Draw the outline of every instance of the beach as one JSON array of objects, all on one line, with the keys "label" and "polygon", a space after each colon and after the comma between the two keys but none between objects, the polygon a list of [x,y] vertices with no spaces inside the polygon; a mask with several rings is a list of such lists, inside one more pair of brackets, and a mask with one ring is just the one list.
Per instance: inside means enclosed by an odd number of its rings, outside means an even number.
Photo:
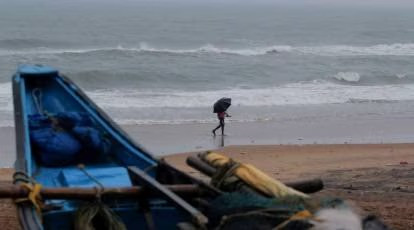
[{"label": "beach", "polygon": [[[414,133],[409,125],[413,122],[413,118],[396,113],[391,113],[387,116],[374,116],[372,110],[362,114],[347,114],[343,106],[325,105],[323,108],[305,107],[286,107],[280,110],[279,116],[285,119],[256,122],[238,122],[227,120],[225,132],[227,136],[213,136],[211,130],[217,123],[179,124],[124,125],[121,126],[133,140],[158,158],[163,158],[183,171],[204,180],[207,178],[185,164],[186,156],[209,150],[214,150],[246,163],[251,163],[272,177],[285,182],[316,178],[322,178],[325,188],[317,196],[336,196],[351,201],[361,215],[374,214],[380,217],[394,229],[411,229],[414,225],[414,205],[407,201],[414,199],[414,173],[414,144],[409,144],[414,137]],[[1,183],[10,183],[15,153],[14,127],[1,127],[0,132],[2,147],[2,166],[10,169],[0,169]],[[1,206],[0,222],[11,227],[7,229],[16,229],[17,219],[12,201],[3,199]],[[309,116],[296,119],[289,115],[299,113],[298,109]],[[382,110],[392,110],[393,103],[382,105]],[[333,113],[342,116],[328,116]],[[320,116],[324,119],[314,119]],[[372,108],[379,110],[377,106]]]},{"label": "beach", "polygon": [[[204,180],[205,176],[185,165],[185,158],[190,155],[209,150],[219,151],[244,162],[253,164],[275,178],[285,182],[318,177],[323,179],[326,188],[317,195],[339,196],[354,203],[361,215],[372,213],[379,216],[394,229],[414,229],[413,205],[414,131],[414,45],[413,37],[414,5],[408,1],[371,1],[364,3],[356,1],[262,1],[180,1],[103,1],[98,4],[94,1],[61,1],[43,0],[36,2],[24,0],[5,2],[0,9],[0,185],[11,181],[15,159],[14,107],[11,79],[19,65],[36,64],[51,66],[69,78],[94,102],[108,114],[132,139],[156,158],[164,158],[180,169]],[[232,104],[228,111],[232,117],[226,120],[225,135],[213,136],[211,130],[219,124],[212,105],[222,97],[232,98]],[[17,221],[12,201],[3,199],[0,203],[0,221],[2,229],[17,229]],[[39,109],[31,114],[46,112]]]},{"label": "beach", "polygon": [[[332,145],[269,145],[230,146],[217,150],[239,161],[253,164],[274,178],[286,182],[306,179],[319,178],[323,180],[325,188],[320,192],[316,193],[317,196],[335,196],[351,201],[362,216],[373,214],[381,218],[393,229],[412,229],[414,225],[414,203],[410,202],[414,197],[414,176],[413,172],[414,166],[414,144],[336,144]],[[184,164],[186,157],[193,154],[180,154],[166,157],[168,162],[195,176],[199,176],[198,172]]]},{"label": "beach", "polygon": [[[314,195],[321,196],[328,195],[342,198],[352,202],[361,215],[374,214],[380,217],[393,229],[405,230],[414,228],[414,204],[409,201],[414,199],[414,178],[413,174],[414,166],[414,144],[313,144],[309,145],[247,145],[229,146],[215,150],[242,162],[251,163],[271,176],[285,182],[316,178],[321,178],[326,188]],[[2,229],[16,229],[17,223],[14,206],[10,200],[2,200],[0,204],[2,211],[0,215],[1,226],[8,226]],[[193,176],[205,179],[200,173],[185,164],[186,157],[197,153],[176,154],[165,157],[166,161]],[[10,182],[12,169],[1,169],[0,176],[2,183]]]}]

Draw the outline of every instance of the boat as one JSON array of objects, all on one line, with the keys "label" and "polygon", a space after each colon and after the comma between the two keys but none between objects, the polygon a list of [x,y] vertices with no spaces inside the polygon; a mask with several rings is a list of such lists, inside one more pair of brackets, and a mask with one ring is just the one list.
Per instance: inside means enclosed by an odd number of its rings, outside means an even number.
[{"label": "boat", "polygon": [[[77,213],[86,200],[105,203],[128,229],[205,229],[208,221],[207,217],[198,209],[200,199],[206,201],[220,194],[218,190],[178,170],[166,162],[155,157],[133,140],[71,80],[52,67],[37,65],[24,65],[19,67],[12,79],[17,153],[15,184],[41,184],[43,188],[76,192],[65,198],[58,196],[43,197],[45,201],[41,211],[37,210],[35,201],[18,203],[18,217],[23,229],[74,229],[74,224]],[[61,117],[68,115],[78,116],[89,121],[88,130],[95,130],[100,134],[104,134],[105,150],[95,152],[89,148],[88,152],[78,150],[77,157],[66,157],[62,155],[72,152],[74,143],[62,148],[62,153],[56,152],[42,153],[44,147],[40,146],[36,139],[39,129],[31,123],[48,124],[48,132],[57,132],[49,136],[64,134],[63,138],[67,138],[71,131],[66,127],[59,127]],[[88,198],[77,193],[89,193]],[[89,155],[80,157],[79,154]]]},{"label": "boat", "polygon": [[0,188],[0,198],[14,198],[17,205],[19,221],[23,229],[57,229],[61,230],[102,229],[178,229],[183,230],[206,229],[239,229],[248,226],[261,226],[267,222],[269,229],[290,220],[289,216],[303,210],[291,205],[291,198],[296,197],[298,201],[304,202],[308,195],[304,194],[319,191],[323,186],[320,180],[307,181],[285,185],[271,178],[250,165],[240,163],[214,152],[208,152],[187,158],[187,164],[212,178],[210,185],[175,168],[163,160],[157,158],[133,140],[71,80],[52,67],[37,65],[24,65],[19,67],[12,80],[16,138],[16,157],[14,181],[15,185]]}]

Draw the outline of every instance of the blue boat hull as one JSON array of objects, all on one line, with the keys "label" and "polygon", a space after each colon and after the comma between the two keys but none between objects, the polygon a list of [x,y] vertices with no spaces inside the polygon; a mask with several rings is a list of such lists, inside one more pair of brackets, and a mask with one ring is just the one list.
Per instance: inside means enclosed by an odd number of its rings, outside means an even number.
[{"label": "blue boat hull", "polygon": [[[12,78],[14,104],[17,152],[16,171],[24,172],[28,177],[32,178],[46,187],[97,187],[99,186],[79,169],[79,164],[85,164],[85,170],[106,187],[120,187],[146,185],[157,191],[157,184],[181,184],[198,185],[212,196],[218,193],[214,189],[165,163],[155,158],[143,148],[133,141],[96,105],[70,80],[62,75],[55,69],[43,66],[21,66]],[[32,116],[43,112],[48,114],[69,113],[78,113],[87,114],[93,121],[94,128],[104,133],[111,146],[108,154],[98,154],[91,160],[79,160],[60,166],[52,166],[44,164],[36,153],[32,137],[34,130],[29,124]],[[122,220],[128,229],[149,229],[153,223],[156,229],[176,229],[177,223],[184,222],[191,222],[194,218],[194,214],[203,216],[193,208],[190,200],[183,199],[180,204],[186,208],[179,208],[175,200],[179,198],[166,199],[176,195],[164,196],[152,196],[146,199],[146,208],[143,208],[142,203],[130,198],[120,199],[121,198],[104,200]],[[20,204],[18,208],[20,222],[24,229],[73,229],[74,214],[81,204],[81,201],[65,200],[49,200],[45,203],[55,207],[53,210],[43,211],[42,215],[38,215],[32,204]],[[144,171],[150,178],[142,177],[135,180],[131,175],[130,166],[134,166],[139,170]],[[154,222],[150,224],[145,216],[149,213]],[[42,97],[36,97],[36,93]]]}]

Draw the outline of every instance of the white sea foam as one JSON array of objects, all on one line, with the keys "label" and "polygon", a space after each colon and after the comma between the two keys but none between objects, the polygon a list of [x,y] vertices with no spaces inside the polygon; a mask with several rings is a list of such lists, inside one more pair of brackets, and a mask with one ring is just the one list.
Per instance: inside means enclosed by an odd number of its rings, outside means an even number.
[{"label": "white sea foam", "polygon": [[414,100],[414,85],[357,86],[344,85],[340,85],[327,82],[311,82],[309,83],[300,83],[290,84],[278,87],[255,89],[233,89],[213,91],[196,91],[192,92],[176,91],[171,91],[147,92],[135,90],[103,90],[93,91],[88,93],[99,105],[109,108],[194,108],[210,107],[220,97],[224,96],[233,98],[233,102],[234,106],[267,106],[290,105],[305,105],[335,103],[347,103],[351,100],[368,101],[391,101]]},{"label": "white sea foam", "polygon": [[[215,122],[214,117],[205,119],[201,117],[194,118],[190,115],[184,118],[176,117],[171,120],[162,116],[152,119],[144,112],[149,111],[158,111],[157,113],[166,109],[174,109],[171,111],[186,111],[210,109],[213,103],[219,98],[224,96],[232,98],[233,106],[260,106],[267,107],[272,106],[295,105],[314,105],[338,103],[385,103],[409,100],[414,100],[414,84],[401,85],[364,86],[348,85],[344,85],[327,82],[317,81],[313,82],[289,84],[277,87],[254,89],[241,89],[237,88],[213,91],[183,91],[161,90],[156,92],[125,89],[112,89],[88,91],[86,93],[101,107],[112,115],[113,111],[122,111],[123,116],[117,116],[117,112],[113,116],[118,123],[123,124],[161,124],[208,123]],[[0,116],[5,118],[0,122],[0,126],[9,126],[13,125],[12,115],[13,107],[11,88],[10,83],[4,83],[0,85]],[[238,120],[233,121],[239,122],[254,121],[259,119],[255,117],[247,118],[243,117]],[[140,116],[140,111],[144,113],[145,117]],[[133,114],[132,118],[128,113]]]},{"label": "white sea foam", "polygon": [[18,50],[10,50],[0,49],[0,56],[17,55],[52,54],[50,55],[69,54],[79,54],[95,52],[120,51],[129,52],[146,52],[169,53],[180,54],[195,53],[204,54],[202,53],[223,54],[250,56],[254,56],[272,54],[292,53],[309,55],[326,56],[410,56],[414,56],[414,43],[398,44],[383,44],[368,46],[335,45],[323,46],[295,46],[283,45],[263,46],[240,48],[231,48],[221,47],[211,44],[206,44],[199,47],[184,49],[162,48],[152,46],[144,42],[141,42],[138,47],[123,46],[105,47],[78,49],[63,49],[37,48]]},{"label": "white sea foam", "polygon": [[291,46],[280,46],[260,47],[246,48],[240,49],[222,48],[209,44],[204,45],[198,48],[190,49],[172,49],[154,48],[146,43],[140,43],[139,49],[134,49],[137,51],[157,52],[176,53],[180,54],[191,53],[207,53],[228,54],[232,54],[236,55],[249,56],[264,55],[270,53],[283,52],[287,52],[291,50]]},{"label": "white sea foam", "polygon": [[382,44],[370,46],[361,46],[339,45],[324,46],[306,47],[292,47],[292,51],[307,54],[319,55],[324,56],[379,56],[414,56],[414,43],[410,43],[402,44],[397,43],[395,44]]},{"label": "white sea foam", "polygon": [[13,107],[11,83],[1,83],[0,86],[0,111],[12,111],[13,109]]},{"label": "white sea foam", "polygon": [[361,77],[360,77],[359,73],[353,72],[340,72],[334,75],[334,76],[337,80],[349,82],[359,82]]},{"label": "white sea foam", "polygon": [[[408,100],[414,100],[414,84],[396,85],[359,86],[355,85],[344,85],[327,82],[316,81],[314,82],[296,83],[275,87],[251,89],[245,89],[235,88],[211,91],[186,91],[170,90],[148,91],[128,89],[109,89],[89,91],[86,92],[98,105],[104,108],[118,108],[122,109],[143,108],[202,108],[209,107],[220,97],[232,97],[233,106],[268,106],[291,105],[309,105],[356,102],[394,102]],[[0,111],[12,111],[13,107],[11,83],[2,83],[0,86]]]},{"label": "white sea foam", "polygon": [[398,79],[402,79],[407,77],[407,75],[405,74],[396,74],[396,76]]}]

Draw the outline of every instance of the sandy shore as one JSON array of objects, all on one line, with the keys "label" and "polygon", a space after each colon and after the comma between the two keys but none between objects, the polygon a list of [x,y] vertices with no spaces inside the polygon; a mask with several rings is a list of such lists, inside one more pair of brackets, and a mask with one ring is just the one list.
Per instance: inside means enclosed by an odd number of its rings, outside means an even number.
[{"label": "sandy shore", "polygon": [[[251,163],[275,178],[284,181],[289,181],[319,177],[323,179],[326,188],[318,194],[336,196],[355,202],[360,209],[361,215],[374,214],[382,218],[393,229],[414,229],[414,182],[414,144],[343,144],[339,145],[305,145],[229,146],[218,151],[240,161]],[[198,172],[185,164],[186,157],[192,154],[178,154],[165,158],[182,170],[198,176]]]},{"label": "sandy shore", "polygon": [[[339,145],[265,145],[231,146],[216,150],[242,162],[248,162],[253,164],[275,178],[285,181],[318,177],[322,178],[325,184],[325,189],[318,195],[329,195],[338,196],[354,202],[362,209],[358,210],[364,215],[371,213],[378,215],[389,225],[394,229],[414,229],[414,203],[410,201],[414,200],[414,144],[341,144]],[[0,223],[8,229],[16,229],[17,223],[14,208],[11,201],[3,200],[0,204]],[[168,155],[165,159],[180,169],[196,176],[201,176],[198,172],[185,164],[186,157],[194,153]],[[12,171],[3,168],[0,172],[0,180],[5,181],[10,180]]]},{"label": "sandy shore", "polygon": [[[14,204],[12,200],[8,199],[4,199],[0,200],[0,223],[1,229],[8,230],[20,229],[18,222],[17,216],[17,212]],[[7,184],[9,184],[12,182],[12,178],[13,170],[11,169],[0,169],[0,186]]]}]

